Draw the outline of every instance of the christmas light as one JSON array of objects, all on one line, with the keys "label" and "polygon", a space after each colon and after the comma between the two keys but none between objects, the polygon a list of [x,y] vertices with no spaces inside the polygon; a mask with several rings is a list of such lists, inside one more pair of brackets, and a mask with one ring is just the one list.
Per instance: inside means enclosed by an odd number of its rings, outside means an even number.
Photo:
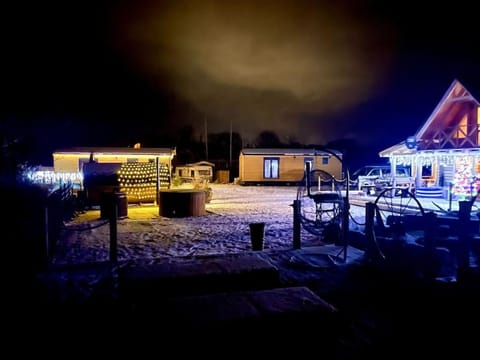
[{"label": "christmas light", "polygon": [[[120,191],[125,192],[129,202],[152,202],[156,200],[157,182],[157,173],[156,164],[153,162],[143,163],[133,162],[122,164],[117,174],[120,187]],[[169,188],[170,180],[168,166],[167,164],[159,164],[159,188]]]}]

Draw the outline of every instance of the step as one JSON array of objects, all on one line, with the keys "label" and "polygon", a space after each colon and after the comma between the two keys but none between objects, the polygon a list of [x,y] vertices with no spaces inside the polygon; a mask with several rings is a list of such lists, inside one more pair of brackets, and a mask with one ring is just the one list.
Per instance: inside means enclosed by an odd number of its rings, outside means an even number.
[{"label": "step", "polygon": [[207,293],[272,288],[280,286],[280,278],[278,268],[256,254],[244,254],[244,255],[197,258],[179,262],[167,261],[155,264],[140,265],[125,267],[119,272],[119,292],[122,300],[135,302],[153,302],[168,297],[184,295],[195,295]]},{"label": "step", "polygon": [[155,307],[140,307],[135,309],[134,315],[136,322],[135,328],[141,328],[141,324],[148,323],[161,324],[161,329],[168,329],[169,334],[177,334],[183,338],[214,336],[225,336],[231,339],[238,335],[263,335],[260,339],[267,338],[277,341],[275,336],[293,338],[313,336],[316,340],[316,345],[323,340],[327,343],[332,344],[340,325],[338,310],[306,287],[302,286],[257,290],[217,293],[171,298],[161,302]]}]

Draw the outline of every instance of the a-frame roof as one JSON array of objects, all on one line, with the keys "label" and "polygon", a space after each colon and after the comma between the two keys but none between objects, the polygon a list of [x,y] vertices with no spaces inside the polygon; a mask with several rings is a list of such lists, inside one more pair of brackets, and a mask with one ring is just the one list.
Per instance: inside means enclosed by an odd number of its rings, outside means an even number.
[{"label": "a-frame roof", "polygon": [[383,150],[379,153],[380,158],[381,157],[388,157],[392,155],[409,155],[415,153],[415,150],[411,149],[410,149],[406,146],[405,141],[403,141],[399,143]]},{"label": "a-frame roof", "polygon": [[[463,148],[454,143],[454,134],[459,131],[459,125],[461,120],[468,114],[480,106],[480,104],[465,87],[459,80],[455,79],[451,84],[438,104],[427,120],[419,129],[414,136],[417,142],[418,150],[427,150],[451,148]],[[405,141],[383,150],[378,154],[382,157],[387,157],[393,155],[404,155],[415,152],[416,150],[407,148]],[[472,143],[476,144],[477,139],[476,134],[471,134],[465,133],[465,138],[462,142],[466,148],[473,148]],[[468,141],[468,137],[472,135],[475,141]]]},{"label": "a-frame roof", "polygon": [[430,116],[421,128],[417,132],[415,136],[417,140],[422,139],[432,131],[432,128],[438,129],[454,125],[452,122],[458,123],[459,119],[459,113],[464,112],[466,105],[473,103],[480,107],[480,104],[462,84],[456,78],[450,86]]}]

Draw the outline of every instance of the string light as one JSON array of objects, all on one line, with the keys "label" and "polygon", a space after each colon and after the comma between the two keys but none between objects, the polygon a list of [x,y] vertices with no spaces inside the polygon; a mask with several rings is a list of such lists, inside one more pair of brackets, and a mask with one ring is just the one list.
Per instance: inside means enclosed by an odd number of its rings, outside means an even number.
[{"label": "string light", "polygon": [[57,172],[49,170],[36,170],[30,171],[26,174],[27,177],[32,183],[53,185],[61,183],[66,183],[81,184],[83,181],[83,175],[79,172]]},{"label": "string light", "polygon": [[[120,191],[126,193],[129,202],[149,202],[155,200],[156,196],[157,184],[156,186],[157,177],[156,164],[153,162],[144,163],[136,162],[130,163],[123,163],[117,173],[118,179],[120,186]],[[159,185],[160,189],[164,188],[168,188],[170,181],[168,166],[169,165],[161,163],[159,166]]]},{"label": "string light", "polygon": [[459,198],[467,198],[470,196],[475,196],[478,190],[480,179],[474,175],[474,157],[470,156],[457,156],[455,159],[455,172],[453,180],[453,184],[452,193],[456,195]]}]

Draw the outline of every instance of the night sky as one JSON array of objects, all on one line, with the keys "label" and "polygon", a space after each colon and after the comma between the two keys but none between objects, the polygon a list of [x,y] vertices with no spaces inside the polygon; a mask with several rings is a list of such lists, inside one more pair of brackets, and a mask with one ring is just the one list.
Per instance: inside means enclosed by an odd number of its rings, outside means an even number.
[{"label": "night sky", "polygon": [[424,123],[454,79],[459,79],[476,98],[480,98],[480,64],[479,29],[473,8],[455,3],[432,5],[418,1],[317,1],[287,0],[274,1],[200,0],[181,1],[100,0],[96,1],[47,1],[15,2],[2,8],[2,97],[0,119],[0,134],[5,140],[26,139],[40,161],[51,161],[51,153],[55,148],[73,146],[131,146],[137,142],[154,147],[170,146],[184,125],[192,125],[198,139],[204,133],[205,119],[209,133],[227,132],[230,126],[241,135],[244,144],[252,143],[260,131],[267,130],[277,133],[281,141],[286,143],[295,141],[306,144],[325,144],[336,139],[352,139],[360,145],[379,151],[410,136]]}]

